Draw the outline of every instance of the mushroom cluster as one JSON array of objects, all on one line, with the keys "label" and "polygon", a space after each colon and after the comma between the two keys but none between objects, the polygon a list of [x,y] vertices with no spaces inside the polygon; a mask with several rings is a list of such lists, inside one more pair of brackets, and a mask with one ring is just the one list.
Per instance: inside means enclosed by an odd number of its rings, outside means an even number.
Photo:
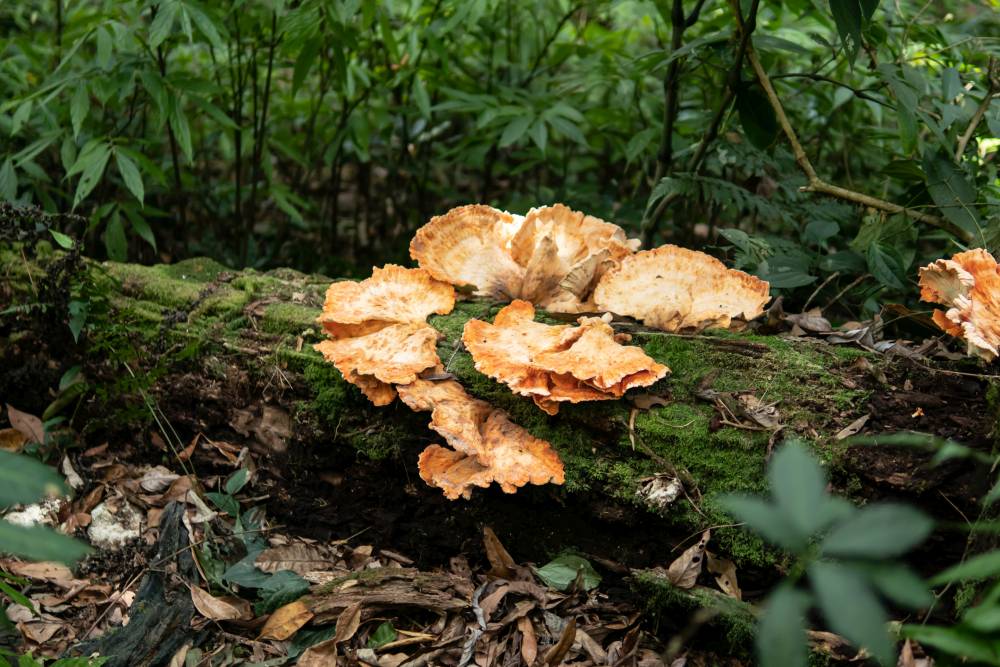
[{"label": "mushroom cluster", "polygon": [[938,260],[920,269],[919,285],[921,289],[921,300],[947,306],[946,312],[936,308],[933,314],[933,320],[943,331],[966,342],[968,353],[990,362],[1000,354],[1000,273],[996,259],[985,249],[974,249],[954,255],[951,259]]},{"label": "mushroom cluster", "polygon": [[463,343],[472,356],[477,370],[509,386],[515,393],[529,397],[549,415],[557,414],[560,403],[618,399],[630,388],[648,386],[665,376],[669,369],[646,355],[640,347],[622,345],[608,322],[611,318],[581,317],[578,326],[545,324],[534,321],[535,309],[528,301],[516,300],[498,312],[492,324],[475,319],[466,322],[463,333]]},{"label": "mushroom cluster", "polygon": [[[462,339],[479,371],[509,386],[514,392],[531,398],[540,409],[553,416],[564,402],[620,399],[629,388],[650,386],[670,372],[611,328],[612,313],[629,316],[665,331],[699,331],[706,328],[739,328],[762,313],[768,298],[768,284],[701,253],[670,245],[641,253],[620,227],[558,204],[532,209],[523,217],[483,205],[462,206],[436,217],[416,232],[409,249],[419,269],[387,265],[362,282],[338,282],[330,285],[319,321],[330,338],[314,346],[376,405],[388,405],[398,396],[414,411],[431,411],[431,426],[449,446],[429,445],[419,457],[420,476],[451,499],[470,496],[472,489],[496,483],[508,494],[526,484],[564,483],[563,465],[552,447],[513,422],[507,413],[471,396],[442,366],[436,350],[441,335],[426,322],[429,315],[450,313],[458,291],[509,303],[490,323],[474,319],[466,322]],[[535,306],[553,312],[576,314],[603,312],[601,317],[580,316],[577,325],[551,325],[535,321]]]}]

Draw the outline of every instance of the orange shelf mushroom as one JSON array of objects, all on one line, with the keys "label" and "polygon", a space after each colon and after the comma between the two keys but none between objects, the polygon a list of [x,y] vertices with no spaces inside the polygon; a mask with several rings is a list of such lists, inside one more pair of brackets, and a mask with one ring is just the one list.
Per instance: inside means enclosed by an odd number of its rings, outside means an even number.
[{"label": "orange shelf mushroom", "polygon": [[726,268],[723,263],[707,254],[671,245],[665,245],[652,250],[642,251],[625,258],[601,278],[594,291],[594,300],[599,309],[636,318],[649,326],[666,331],[698,331],[710,328],[742,329],[748,321],[761,315],[769,298],[769,283],[738,270]]},{"label": "orange shelf mushroom", "polygon": [[951,259],[938,260],[920,269],[921,300],[940,304],[949,307],[945,312],[937,308],[933,314],[933,320],[943,331],[966,342],[967,353],[991,362],[1000,354],[1000,276],[1000,269],[995,258],[985,249],[975,249],[954,255]]},{"label": "orange shelf mushroom", "polygon": [[670,370],[646,355],[640,347],[620,345],[607,321],[594,317],[581,317],[579,326],[542,324],[534,321],[535,308],[527,301],[517,300],[499,311],[492,324],[479,320],[469,320],[464,327],[463,342],[473,358],[477,370],[507,385],[516,393],[530,397],[548,414],[557,414],[561,402],[619,399],[628,388],[652,385]]},{"label": "orange shelf mushroom", "polygon": [[434,279],[423,269],[408,269],[393,265],[387,265],[383,268],[375,268],[371,277],[360,282],[346,281],[333,283],[327,290],[323,313],[317,318],[330,338],[314,346],[326,359],[334,364],[347,381],[357,386],[376,405],[387,405],[395,399],[396,391],[393,385],[413,383],[419,373],[440,363],[435,348],[441,335],[425,322],[431,313],[448,314],[454,306],[454,289],[449,285]]},{"label": "orange shelf mushroom", "polygon": [[418,230],[410,245],[410,256],[434,277],[457,286],[469,286],[477,295],[502,300],[521,298],[552,311],[565,312],[582,312],[592,305],[588,299],[598,279],[619,261],[636,250],[639,241],[627,239],[625,232],[618,226],[556,204],[532,209],[523,217],[482,205],[461,206],[435,218]]},{"label": "orange shelf mushroom", "polygon": [[420,455],[418,465],[420,476],[430,485],[441,489],[449,499],[470,498],[473,487],[486,487],[495,482],[508,494],[527,484],[563,484],[565,471],[558,455],[548,442],[534,437],[524,429],[511,421],[507,413],[467,394],[461,384],[454,380],[435,381],[419,378],[411,384],[397,387],[401,400],[415,411],[432,411],[431,428],[444,437],[451,449],[437,445],[429,445]]}]

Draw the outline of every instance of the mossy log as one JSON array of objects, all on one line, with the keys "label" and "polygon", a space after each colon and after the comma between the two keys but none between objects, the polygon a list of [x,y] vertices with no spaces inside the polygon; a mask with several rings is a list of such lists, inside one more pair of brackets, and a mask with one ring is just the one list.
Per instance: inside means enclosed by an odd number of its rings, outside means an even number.
[{"label": "mossy log", "polygon": [[[832,345],[817,339],[723,332],[681,337],[632,326],[633,342],[673,372],[645,393],[663,400],[623,400],[563,406],[557,416],[547,416],[530,401],[478,373],[460,343],[462,328],[470,318],[492,318],[503,304],[463,300],[450,315],[432,317],[429,322],[443,334],[438,356],[472,394],[507,410],[516,422],[554,445],[566,465],[566,485],[521,489],[532,514],[509,517],[510,525],[543,521],[544,510],[586,516],[582,525],[598,534],[542,546],[542,551],[606,540],[605,554],[634,565],[670,562],[669,546],[712,525],[714,548],[746,571],[763,573],[761,587],[772,581],[781,557],[732,523],[716,501],[725,492],[765,493],[766,461],[774,442],[793,435],[808,441],[829,465],[836,488],[860,501],[889,496],[911,500],[952,521],[956,509],[971,513],[988,480],[971,462],[955,461],[931,470],[926,453],[911,449],[849,446],[835,435],[866,414],[865,432],[874,434],[914,428],[992,451],[996,391],[988,380],[961,373],[977,369],[877,354],[849,345]],[[14,370],[47,358],[51,377],[82,361],[90,390],[57,406],[79,427],[112,429],[123,419],[164,419],[176,433],[253,441],[276,458],[317,450],[352,460],[393,461],[398,474],[384,478],[385,485],[410,483],[406,495],[393,495],[387,502],[434,503],[439,513],[460,514],[489,505],[510,507],[499,489],[475,490],[473,502],[446,503],[435,490],[423,489],[416,473],[416,456],[427,444],[441,440],[427,428],[428,417],[397,403],[376,409],[311,347],[323,337],[316,322],[330,278],[288,270],[234,271],[205,258],[170,265],[86,264],[76,282],[80,300],[89,301],[90,316],[78,346],[51,350],[55,340],[71,341],[67,333],[51,332],[47,343],[23,331],[8,331],[0,352],[4,380],[0,392],[24,391]],[[0,251],[0,272],[8,278],[2,301],[25,304],[33,299],[32,285],[43,277],[53,254],[42,252],[29,263],[19,252]],[[711,391],[725,401],[746,392],[776,409],[780,433],[720,408]],[[650,490],[674,475],[684,490],[672,503]],[[963,545],[941,541],[935,562],[960,554]],[[600,526],[617,521],[628,528],[601,536]]]}]

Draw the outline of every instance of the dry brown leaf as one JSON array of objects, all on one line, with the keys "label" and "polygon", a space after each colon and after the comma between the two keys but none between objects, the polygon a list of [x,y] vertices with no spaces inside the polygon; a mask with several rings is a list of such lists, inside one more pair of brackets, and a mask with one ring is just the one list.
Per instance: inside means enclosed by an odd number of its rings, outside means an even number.
[{"label": "dry brown leaf", "polygon": [[521,634],[521,645],[520,650],[523,664],[531,666],[535,664],[538,652],[538,646],[537,637],[532,623],[530,618],[526,616],[518,619],[517,623],[517,627]]},{"label": "dry brown leaf", "polygon": [[13,428],[0,429],[0,450],[15,453],[19,453],[28,442],[28,438],[18,430]]},{"label": "dry brown leaf", "polygon": [[576,636],[576,618],[572,617],[566,624],[558,642],[547,651],[543,659],[544,664],[551,667],[561,664],[572,646]]},{"label": "dry brown leaf", "polygon": [[335,565],[338,554],[336,550],[326,545],[313,545],[298,543],[274,547],[263,550],[257,557],[255,561],[256,567],[265,572],[276,572],[280,570],[290,570],[300,575],[320,570],[335,569]]},{"label": "dry brown leaf", "polygon": [[836,434],[835,438],[838,440],[843,440],[859,433],[870,419],[871,415],[863,415],[863,416],[855,420]]},{"label": "dry brown leaf", "polygon": [[42,420],[35,416],[18,410],[9,404],[7,404],[8,418],[12,427],[21,433],[27,438],[29,442],[44,443],[45,433]]},{"label": "dry brown leaf", "polygon": [[530,397],[548,414],[556,414],[560,402],[568,401],[611,400],[621,397],[628,388],[652,385],[669,371],[667,367],[654,361],[639,347],[622,345],[616,341],[610,325],[600,318],[581,318],[579,327],[534,322],[535,308],[526,301],[516,300],[501,310],[491,324],[477,319],[469,320],[464,327],[463,342],[473,358],[477,370],[507,385],[516,393]]},{"label": "dry brown leaf", "polygon": [[237,620],[247,620],[253,618],[253,613],[249,602],[234,596],[214,596],[200,587],[193,585],[189,585],[192,601],[196,609],[204,616],[212,621]]},{"label": "dry brown leaf", "polygon": [[694,586],[702,569],[706,548],[711,534],[710,530],[706,530],[696,544],[686,550],[676,559],[672,562],[667,571],[667,577],[677,588],[688,589]]},{"label": "dry brown leaf", "polygon": [[666,331],[698,331],[708,328],[742,328],[746,322],[763,314],[763,307],[770,298],[768,283],[741,271],[726,268],[724,264],[707,254],[671,245],[665,245],[653,250],[639,252],[623,259],[619,266],[608,271],[594,289],[594,301],[600,309],[637,318],[647,325]]},{"label": "dry brown leaf", "polygon": [[306,649],[301,655],[296,663],[297,667],[333,667],[337,665],[338,644],[337,639],[333,638],[318,643]]},{"label": "dry brown leaf", "polygon": [[947,306],[947,311],[934,310],[933,320],[944,332],[966,341],[968,353],[990,362],[998,356],[1000,343],[1000,267],[993,256],[984,249],[979,248],[955,254],[951,259],[940,259],[920,269],[921,300]]},{"label": "dry brown leaf", "polygon": [[362,610],[362,602],[357,602],[345,608],[338,617],[336,623],[336,631],[333,640],[335,644],[337,644],[348,641],[354,636],[360,626]]},{"label": "dry brown leaf", "polygon": [[513,577],[516,564],[512,557],[502,544],[490,526],[484,526],[483,531],[484,546],[487,558],[491,566],[490,575],[505,579],[510,579]]},{"label": "dry brown leaf", "polygon": [[57,585],[65,589],[69,589],[79,582],[73,575],[71,570],[65,564],[54,562],[22,562],[11,560],[0,560],[0,567],[14,575],[35,581],[43,581]]},{"label": "dry brown leaf", "polygon": [[736,568],[735,564],[730,560],[718,557],[711,552],[706,551],[707,559],[707,568],[709,572],[715,576],[716,581],[720,588],[725,594],[738,600],[742,600],[742,593],[738,584]]},{"label": "dry brown leaf", "polygon": [[259,638],[281,641],[287,640],[314,617],[313,613],[303,601],[297,600],[277,609],[270,615],[262,629]]}]

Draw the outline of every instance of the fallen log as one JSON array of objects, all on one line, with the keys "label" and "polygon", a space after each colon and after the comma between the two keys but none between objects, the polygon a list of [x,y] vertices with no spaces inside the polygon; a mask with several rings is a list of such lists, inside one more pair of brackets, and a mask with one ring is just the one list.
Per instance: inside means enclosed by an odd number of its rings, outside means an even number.
[{"label": "fallen log", "polygon": [[[269,510],[280,519],[283,511],[338,536],[356,530],[404,531],[415,555],[437,541],[458,548],[487,521],[525,561],[571,546],[605,560],[640,568],[671,561],[673,546],[712,525],[715,549],[768,584],[782,556],[733,524],[716,501],[722,493],[764,493],[766,460],[775,442],[793,435],[808,441],[829,464],[836,487],[860,501],[888,497],[909,500],[947,521],[974,510],[988,482],[984,472],[966,460],[930,468],[930,453],[910,448],[849,446],[838,436],[861,428],[867,435],[915,429],[990,451],[997,414],[995,379],[978,375],[974,365],[878,354],[850,345],[830,345],[819,339],[713,332],[692,336],[667,334],[622,324],[647,354],[673,370],[662,382],[620,400],[564,406],[555,417],[476,371],[460,341],[464,323],[473,318],[490,320],[503,304],[462,300],[452,313],[428,319],[442,335],[438,356],[472,395],[507,410],[515,422],[554,445],[566,467],[566,485],[523,488],[512,498],[495,489],[477,490],[471,501],[446,502],[437,490],[425,488],[415,472],[418,452],[440,438],[427,428],[427,415],[412,412],[398,401],[382,409],[373,406],[311,347],[324,337],[316,322],[330,278],[283,269],[233,271],[207,258],[156,266],[80,261],[67,295],[39,304],[37,288],[65,256],[41,246],[33,258],[13,248],[0,249],[0,310],[6,309],[0,334],[0,395],[16,397],[22,409],[63,416],[84,433],[101,434],[145,421],[172,447],[182,447],[193,435],[248,444],[276,462]],[[965,544],[935,538],[925,546],[927,569],[959,558]],[[73,365],[83,366],[84,387],[54,396],[27,387],[51,387]],[[74,344],[67,321],[83,307],[87,313],[78,345]],[[323,507],[334,506],[337,517],[325,518]]]}]

